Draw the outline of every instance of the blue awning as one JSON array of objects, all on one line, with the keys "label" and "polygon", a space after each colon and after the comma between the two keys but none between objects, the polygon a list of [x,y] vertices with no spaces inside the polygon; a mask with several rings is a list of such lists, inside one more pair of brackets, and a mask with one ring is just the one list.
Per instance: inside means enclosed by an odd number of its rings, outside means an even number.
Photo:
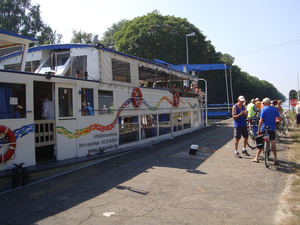
[{"label": "blue awning", "polygon": [[186,67],[186,70],[189,71],[194,71],[198,72],[212,70],[222,70],[231,68],[232,67],[225,64],[181,64],[183,65],[178,65],[170,66],[173,68],[179,70],[184,71],[184,67]]}]

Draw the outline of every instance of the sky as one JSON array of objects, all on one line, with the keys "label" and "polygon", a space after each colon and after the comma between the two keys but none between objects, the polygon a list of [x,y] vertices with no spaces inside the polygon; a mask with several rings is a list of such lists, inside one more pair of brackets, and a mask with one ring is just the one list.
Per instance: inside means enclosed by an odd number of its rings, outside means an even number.
[{"label": "sky", "polygon": [[[206,40],[210,40],[216,51],[229,54],[235,58],[234,65],[239,66],[241,70],[261,80],[265,80],[273,84],[282,94],[288,98],[290,90],[299,90],[300,68],[299,62],[300,44],[300,0],[294,0],[183,0],[87,0],[83,1],[43,0],[31,0],[31,5],[40,4],[41,16],[44,22],[57,32],[63,35],[62,43],[69,43],[72,37],[72,30],[82,31],[99,35],[99,41],[109,27],[123,19],[131,20],[156,10],[163,16],[170,15],[186,19],[197,27],[206,36]],[[234,93],[235,97],[244,93]]]}]

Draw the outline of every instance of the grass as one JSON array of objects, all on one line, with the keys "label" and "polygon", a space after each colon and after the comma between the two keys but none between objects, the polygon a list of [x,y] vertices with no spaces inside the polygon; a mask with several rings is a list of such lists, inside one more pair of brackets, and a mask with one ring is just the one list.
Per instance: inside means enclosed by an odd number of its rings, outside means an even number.
[{"label": "grass", "polygon": [[300,146],[300,130],[297,130],[295,125],[295,128],[289,132],[290,140],[286,151],[289,159],[291,163],[292,168],[295,173],[291,174],[289,185],[286,187],[287,191],[284,196],[284,209],[281,210],[284,214],[284,217],[279,224],[292,225],[300,224],[300,150],[299,152]]}]

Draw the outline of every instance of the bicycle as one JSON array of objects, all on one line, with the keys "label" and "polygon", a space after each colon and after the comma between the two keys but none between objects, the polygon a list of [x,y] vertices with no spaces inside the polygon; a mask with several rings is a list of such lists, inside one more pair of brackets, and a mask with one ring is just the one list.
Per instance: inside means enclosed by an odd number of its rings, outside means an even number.
[{"label": "bicycle", "polygon": [[269,166],[268,163],[270,155],[270,137],[268,133],[268,129],[271,127],[267,126],[264,126],[263,128],[266,130],[264,134],[263,135],[264,146],[263,149],[264,157],[265,165],[268,169]]},{"label": "bicycle", "polygon": [[251,117],[246,119],[247,121],[248,138],[247,144],[252,150],[256,148],[256,140],[258,128],[258,124],[259,118],[257,117]]},{"label": "bicycle", "polygon": [[295,124],[294,125],[294,120],[290,117],[287,115],[287,111],[286,110],[282,113],[281,117],[282,116],[283,121],[286,125],[288,129],[288,130],[292,130],[293,129]]}]

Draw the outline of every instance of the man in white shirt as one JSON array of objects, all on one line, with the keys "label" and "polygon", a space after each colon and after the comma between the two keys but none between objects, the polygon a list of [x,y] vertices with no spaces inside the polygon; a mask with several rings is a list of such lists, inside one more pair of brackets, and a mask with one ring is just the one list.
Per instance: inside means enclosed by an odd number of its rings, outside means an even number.
[{"label": "man in white shirt", "polygon": [[45,93],[42,98],[44,100],[42,105],[43,107],[42,115],[41,117],[45,119],[54,119],[54,113],[53,104],[51,100],[49,100],[48,95],[49,94]]}]

